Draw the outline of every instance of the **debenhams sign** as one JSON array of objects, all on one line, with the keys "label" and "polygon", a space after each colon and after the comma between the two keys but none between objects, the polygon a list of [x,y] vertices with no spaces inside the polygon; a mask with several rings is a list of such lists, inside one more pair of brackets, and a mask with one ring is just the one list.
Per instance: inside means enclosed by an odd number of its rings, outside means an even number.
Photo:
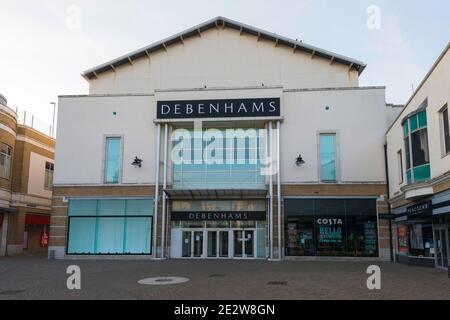
[{"label": "debenhams sign", "polygon": [[190,100],[160,101],[157,102],[157,119],[172,119],[195,118],[212,118],[217,117],[221,118],[234,117],[257,117],[280,116],[280,98],[252,98],[248,99],[224,99],[202,100]]},{"label": "debenhams sign", "polygon": [[266,216],[265,211],[220,211],[216,212],[204,211],[194,211],[188,212],[172,211],[171,218],[172,221],[178,221],[183,220],[187,221],[218,220],[232,221],[241,220],[265,220]]}]

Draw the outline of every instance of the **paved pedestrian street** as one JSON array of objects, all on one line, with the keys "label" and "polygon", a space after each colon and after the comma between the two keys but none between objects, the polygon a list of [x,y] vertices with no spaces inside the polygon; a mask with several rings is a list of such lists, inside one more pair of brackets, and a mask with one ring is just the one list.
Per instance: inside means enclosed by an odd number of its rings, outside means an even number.
[{"label": "paved pedestrian street", "polygon": [[[450,281],[446,271],[431,268],[413,267],[385,262],[295,261],[272,262],[261,260],[89,260],[48,260],[43,256],[0,257],[0,299],[262,299],[450,299]],[[368,290],[366,283],[369,276],[366,272],[367,267],[372,264],[380,265],[381,271],[381,290]],[[78,265],[81,271],[81,290],[68,290],[66,283],[69,276],[66,272],[68,265]],[[147,285],[138,283],[139,280],[152,277],[182,277],[190,280],[176,284]]]}]

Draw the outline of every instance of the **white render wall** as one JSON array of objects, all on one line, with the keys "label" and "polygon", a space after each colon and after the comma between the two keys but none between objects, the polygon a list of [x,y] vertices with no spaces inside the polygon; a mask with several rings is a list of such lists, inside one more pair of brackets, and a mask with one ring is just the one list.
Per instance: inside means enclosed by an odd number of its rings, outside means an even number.
[{"label": "white render wall", "polygon": [[[127,97],[62,97],[59,101],[58,129],[56,145],[54,183],[56,185],[94,185],[103,184],[104,152],[104,143],[106,135],[116,135],[123,136],[123,162],[122,184],[155,184],[155,152],[156,128],[152,121],[156,113],[152,96],[129,96]],[[131,165],[136,155],[143,160],[142,168],[136,168]]]},{"label": "white render wall", "polygon": [[[337,132],[337,176],[338,182],[385,182],[384,148],[386,123],[385,102],[385,88],[362,88],[348,90],[323,90],[288,92],[284,93],[285,110],[284,114],[285,118],[281,128],[281,148],[282,152],[281,171],[282,183],[320,183],[319,170],[318,139],[318,132]],[[300,153],[305,161],[299,168],[295,164],[295,160]],[[329,110],[325,110],[328,105]]]},{"label": "white render wall", "polygon": [[[450,103],[450,48],[446,53],[419,90],[415,94],[387,133],[388,156],[389,172],[389,180],[391,197],[400,193],[400,188],[407,184],[405,169],[406,171],[405,153],[401,120],[410,113],[417,109],[424,100],[428,97],[428,106],[426,111],[431,174],[431,179],[439,176],[450,170],[450,155],[444,156],[441,144],[442,140],[441,135],[440,111],[444,105]],[[402,149],[403,161],[403,183],[400,184],[399,175],[399,168],[397,158],[397,152]]]},{"label": "white render wall", "polygon": [[28,183],[28,194],[41,196],[44,197],[51,198],[52,194],[53,193],[49,190],[44,189],[45,177],[45,168],[46,162],[54,163],[54,160],[43,156],[33,152],[30,152],[30,166],[29,171],[30,173]]},{"label": "white render wall", "polygon": [[150,54],[150,58],[142,58],[125,65],[116,68],[116,72],[110,71],[99,74],[98,79],[90,79],[90,94],[145,93],[152,93],[158,89],[218,87],[237,87],[260,86],[282,86],[286,89],[295,88],[342,87],[358,86],[358,72],[354,70],[350,71],[348,66],[337,63],[330,64],[330,60],[318,57],[311,58],[311,55],[297,50],[294,54],[293,49],[280,45],[276,47],[274,42],[262,39],[258,41],[256,36],[245,34],[240,35],[238,30],[224,28],[206,30],[199,36],[190,37],[185,40],[184,44],[178,43],[168,46],[166,51],[160,50]]},{"label": "white render wall", "polygon": [[[64,97],[60,99],[58,123],[58,137],[56,147],[55,185],[85,184],[103,184],[104,139],[108,135],[120,135],[124,137],[122,184],[154,184],[155,169],[156,124],[152,121],[156,118],[156,100],[177,99],[193,99],[255,97],[281,97],[281,110],[284,120],[281,125],[281,152],[282,183],[319,183],[318,158],[318,131],[337,131],[338,138],[339,182],[385,182],[384,151],[384,133],[386,129],[386,118],[383,88],[370,88],[284,92],[281,88],[264,88],[266,89],[181,91],[177,92],[159,92],[154,96]],[[131,165],[135,155],[144,160],[142,168],[136,168]],[[295,160],[300,152],[306,163],[298,168],[295,164]],[[236,120],[232,119],[234,126],[239,126]],[[171,176],[169,167],[168,177],[170,185]],[[113,116],[114,110],[118,115]],[[327,105],[330,109],[324,110]]]}]

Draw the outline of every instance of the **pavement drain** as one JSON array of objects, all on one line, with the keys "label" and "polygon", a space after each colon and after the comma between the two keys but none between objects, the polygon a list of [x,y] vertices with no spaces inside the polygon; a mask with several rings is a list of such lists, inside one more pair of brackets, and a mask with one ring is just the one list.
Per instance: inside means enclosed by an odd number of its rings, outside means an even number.
[{"label": "pavement drain", "polygon": [[0,291],[0,295],[13,295],[18,294],[26,291],[24,290],[7,290],[3,291]]},{"label": "pavement drain", "polygon": [[210,274],[209,277],[223,277],[226,275],[224,274]]},{"label": "pavement drain", "polygon": [[269,281],[268,283],[267,281],[267,285],[276,285],[287,286],[287,282],[285,281]]},{"label": "pavement drain", "polygon": [[147,278],[139,280],[138,283],[144,285],[166,285],[183,283],[189,281],[189,279],[188,278],[180,277],[150,277],[152,278]]}]

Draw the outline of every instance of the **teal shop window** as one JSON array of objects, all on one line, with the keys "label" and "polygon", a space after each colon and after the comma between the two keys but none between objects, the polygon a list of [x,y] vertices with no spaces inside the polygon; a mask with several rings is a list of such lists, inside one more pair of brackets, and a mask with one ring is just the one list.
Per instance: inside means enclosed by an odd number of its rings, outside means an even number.
[{"label": "teal shop window", "polygon": [[153,199],[73,199],[69,201],[69,224],[67,254],[151,254],[152,228],[153,220],[154,204]]},{"label": "teal shop window", "polygon": [[[411,183],[423,181],[430,179],[431,175],[431,171],[429,161],[429,153],[427,129],[427,120],[426,109],[409,116],[404,123],[404,132],[405,136],[404,140],[405,148],[405,159],[407,171],[407,179],[408,183]],[[410,129],[408,132],[408,125]]]},{"label": "teal shop window", "polygon": [[418,129],[418,118],[416,113],[414,116],[413,114],[413,116],[409,118],[410,125],[411,127],[411,131],[414,131]]},{"label": "teal shop window", "polygon": [[120,175],[121,153],[121,137],[107,137],[106,140],[106,145],[105,168],[105,183],[118,183]]},{"label": "teal shop window", "polygon": [[335,134],[320,134],[320,151],[321,181],[336,181],[336,138]]},{"label": "teal shop window", "polygon": [[417,115],[418,119],[418,126],[419,128],[426,127],[427,125],[427,120],[426,111],[422,111]]}]

